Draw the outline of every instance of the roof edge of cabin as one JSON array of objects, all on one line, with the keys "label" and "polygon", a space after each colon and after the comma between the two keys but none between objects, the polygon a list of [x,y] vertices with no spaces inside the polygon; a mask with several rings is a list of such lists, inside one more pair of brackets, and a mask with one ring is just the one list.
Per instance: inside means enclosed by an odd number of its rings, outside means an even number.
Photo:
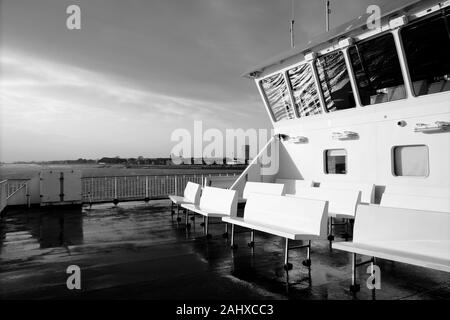
[{"label": "roof edge of cabin", "polygon": [[[256,65],[242,74],[241,76],[252,79],[256,78],[267,69],[278,64],[282,64],[291,59],[297,59],[304,56],[304,54],[311,50],[315,47],[327,42],[331,43],[337,39],[344,37],[356,31],[361,30],[361,33],[367,29],[366,22],[370,15],[371,14],[365,13],[357,18],[338,26],[327,32],[322,33],[312,37],[312,39],[305,43],[300,45],[296,48],[292,48],[267,60],[262,63]],[[381,7],[381,20],[399,13],[406,14],[410,14],[419,7],[428,7],[438,3],[447,2],[440,0],[401,0],[397,1],[394,1],[385,6]]]}]

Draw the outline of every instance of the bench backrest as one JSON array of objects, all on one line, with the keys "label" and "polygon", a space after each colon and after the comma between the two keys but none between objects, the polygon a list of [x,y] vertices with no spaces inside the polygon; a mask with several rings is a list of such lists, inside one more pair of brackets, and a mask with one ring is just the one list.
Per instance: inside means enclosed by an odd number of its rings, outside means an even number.
[{"label": "bench backrest", "polygon": [[415,195],[411,195],[393,194],[384,192],[382,196],[380,206],[390,207],[401,208],[421,210],[426,210],[444,212],[450,213],[450,198],[438,197],[421,196]]},{"label": "bench backrest", "polygon": [[231,190],[213,187],[204,187],[200,199],[199,207],[203,210],[208,212],[221,214],[233,216],[237,216],[237,193],[235,190]]},{"label": "bench backrest", "polygon": [[354,227],[353,236],[353,242],[364,243],[368,243],[376,241],[382,242],[399,241],[411,241],[411,245],[414,245],[413,241],[423,240],[450,241],[450,214],[441,212],[395,208],[373,205],[359,205],[357,211]]},{"label": "bench backrest", "polygon": [[268,225],[293,230],[298,230],[310,234],[325,238],[327,233],[328,202],[326,201],[281,196],[252,193],[247,200],[244,213],[244,220],[257,222]]},{"label": "bench backrest", "polygon": [[403,185],[387,185],[384,191],[385,193],[394,194],[409,195],[413,195],[429,197],[433,197],[450,198],[450,188],[430,187],[418,187]]},{"label": "bench backrest", "polygon": [[246,199],[248,198],[250,194],[255,193],[266,194],[279,195],[283,195],[284,185],[284,184],[271,183],[257,182],[246,182],[243,193],[243,198]]},{"label": "bench backrest", "polygon": [[329,201],[329,205],[328,212],[335,214],[355,215],[357,206],[361,201],[361,191],[357,190],[340,189],[318,188],[313,187],[309,188],[297,188],[296,194],[290,196],[303,198],[321,200]]},{"label": "bench backrest", "polygon": [[286,179],[276,179],[275,183],[280,183],[285,185],[284,193],[289,194],[295,194],[297,186],[298,187],[303,188],[308,187],[312,187],[313,185],[313,181],[311,180],[306,180]]},{"label": "bench backrest", "polygon": [[213,176],[209,177],[205,177],[205,186],[208,186],[221,188],[228,189],[234,182],[238,177],[239,176]]},{"label": "bench backrest", "polygon": [[186,186],[184,190],[184,196],[185,200],[195,204],[198,204],[199,202],[201,191],[201,187],[200,185],[189,181]]},{"label": "bench backrest", "polygon": [[357,190],[361,191],[361,202],[366,203],[374,203],[375,197],[375,186],[373,183],[357,182],[343,182],[329,181],[325,181],[320,183],[320,188],[343,189]]},{"label": "bench backrest", "polygon": [[[205,186],[220,188],[226,189],[230,188],[237,179],[238,179],[239,175],[234,175],[236,176],[216,176],[206,177],[205,180]],[[240,197],[242,197],[243,190],[245,182],[244,178],[233,188],[233,190],[237,190],[239,198]]]}]

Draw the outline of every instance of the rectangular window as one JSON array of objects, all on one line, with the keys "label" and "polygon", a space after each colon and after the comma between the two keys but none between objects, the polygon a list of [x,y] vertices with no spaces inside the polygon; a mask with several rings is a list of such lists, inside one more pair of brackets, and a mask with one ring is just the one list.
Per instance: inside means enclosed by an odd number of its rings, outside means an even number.
[{"label": "rectangular window", "polygon": [[325,150],[325,173],[328,174],[346,174],[347,153],[345,149],[332,149],[330,150]]},{"label": "rectangular window", "polygon": [[401,30],[401,34],[404,46],[405,53],[413,87],[414,94],[417,96],[446,91],[450,91],[450,9],[407,26]]},{"label": "rectangular window", "polygon": [[295,114],[292,105],[291,99],[284,77],[283,73],[279,73],[272,76],[261,80],[261,85],[268,102],[269,106],[272,111],[274,117],[274,121],[279,121],[285,119],[291,119],[295,118]]},{"label": "rectangular window", "polygon": [[342,51],[335,51],[319,57],[316,61],[316,65],[326,105],[327,110],[331,112],[355,107],[355,102],[349,76],[346,66],[344,57]]},{"label": "rectangular window", "polygon": [[393,148],[393,164],[394,166],[393,171],[395,176],[411,176],[424,177],[428,176],[429,171],[428,154],[428,147],[425,145],[410,145],[406,146],[397,146]]},{"label": "rectangular window", "polygon": [[310,65],[305,63],[292,69],[288,70],[288,76],[293,94],[294,98],[295,107],[298,115],[301,117],[322,113],[322,111],[316,85]]},{"label": "rectangular window", "polygon": [[355,75],[362,106],[363,105],[371,105],[406,98],[406,93],[400,65],[392,33],[387,34],[361,42],[349,48],[349,53]]}]

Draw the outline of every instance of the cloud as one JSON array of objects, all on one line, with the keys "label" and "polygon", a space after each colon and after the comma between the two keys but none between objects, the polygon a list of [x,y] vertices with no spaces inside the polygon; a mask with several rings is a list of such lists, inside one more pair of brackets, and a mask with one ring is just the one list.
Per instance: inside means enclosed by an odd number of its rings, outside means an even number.
[{"label": "cloud", "polygon": [[[228,128],[238,127],[251,117],[248,111],[228,102],[212,101],[157,93],[148,88],[136,86],[134,82],[120,77],[114,77],[74,66],[51,61],[12,50],[3,50],[0,57],[0,65],[2,72],[0,79],[1,151],[0,158],[4,161],[30,159],[36,160],[61,158],[61,155],[76,157],[88,155],[95,157],[101,156],[100,152],[109,153],[116,147],[112,141],[125,145],[124,149],[141,154],[142,141],[148,141],[148,145],[154,145],[153,152],[166,155],[166,150],[170,150],[170,131],[180,127],[190,127],[194,120],[204,120],[208,127]],[[250,95],[246,106],[257,107]],[[58,148],[49,150],[50,145]]]}]

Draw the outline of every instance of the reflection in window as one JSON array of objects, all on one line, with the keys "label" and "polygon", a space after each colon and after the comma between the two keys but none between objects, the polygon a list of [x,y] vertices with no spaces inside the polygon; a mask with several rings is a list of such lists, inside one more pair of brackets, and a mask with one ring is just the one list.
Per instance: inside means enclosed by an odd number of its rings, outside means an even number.
[{"label": "reflection in window", "polygon": [[393,152],[394,162],[394,176],[421,176],[423,177],[428,176],[429,165],[428,162],[428,147],[425,145],[412,145],[408,146],[400,146],[394,147]]},{"label": "reflection in window", "polygon": [[291,119],[295,118],[294,110],[293,109],[290,96],[282,72],[273,76],[261,80],[262,87],[266,96],[269,106],[271,109],[274,117],[274,121],[278,121],[284,119]]},{"label": "reflection in window", "polygon": [[430,17],[408,26],[401,30],[402,38],[410,74],[413,85],[414,94],[417,96],[446,91],[450,90],[450,9],[445,13]]},{"label": "reflection in window", "polygon": [[321,107],[317,90],[310,65],[308,64],[303,64],[299,66],[289,70],[288,73],[290,83],[294,97],[295,107],[299,116],[302,117],[322,113]]},{"label": "reflection in window", "polygon": [[345,149],[333,149],[331,150],[326,150],[325,153],[325,173],[328,174],[346,174],[346,167],[347,153]]},{"label": "reflection in window", "polygon": [[346,109],[355,107],[355,103],[350,81],[349,75],[347,70],[343,53],[339,51],[336,51],[320,57],[316,60],[316,64],[326,105],[328,111],[333,111]]},{"label": "reflection in window", "polygon": [[396,100],[406,98],[406,93],[403,79],[395,44],[394,39],[392,34],[388,33],[379,37],[358,43],[357,45],[350,47],[349,52],[358,87],[362,105],[369,105]]}]

